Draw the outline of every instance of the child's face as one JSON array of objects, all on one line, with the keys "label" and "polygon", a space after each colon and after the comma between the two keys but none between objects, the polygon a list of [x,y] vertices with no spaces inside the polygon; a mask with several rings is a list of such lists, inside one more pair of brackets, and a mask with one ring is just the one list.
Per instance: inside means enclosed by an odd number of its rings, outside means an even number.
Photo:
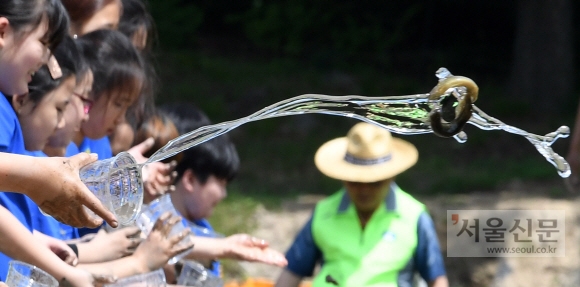
[{"label": "child's face", "polygon": [[22,32],[23,34],[18,33],[13,30],[6,18],[0,17],[0,92],[9,95],[22,95],[28,93],[28,84],[31,80],[33,75],[41,66],[47,62],[50,53],[45,43],[41,42],[47,31],[47,25],[46,21],[42,21],[38,27],[30,32]]},{"label": "child's face", "polygon": [[122,10],[122,5],[120,0],[114,0],[105,5],[102,9],[96,12],[89,20],[82,24],[80,31],[78,31],[78,34],[83,35],[99,29],[110,29],[117,30],[121,16]]},{"label": "child's face", "polygon": [[26,149],[31,151],[42,150],[48,142],[50,136],[58,129],[64,127],[65,121],[63,115],[71,98],[73,89],[75,88],[75,78],[72,76],[62,82],[60,86],[43,97],[43,99],[37,104],[26,98],[29,96],[23,96],[22,105],[17,109],[20,123],[21,125]]},{"label": "child's face", "polygon": [[92,72],[89,71],[83,80],[76,85],[73,91],[73,95],[70,100],[70,103],[67,107],[64,113],[65,124],[63,128],[59,129],[49,138],[48,145],[52,148],[66,148],[76,133],[80,131],[81,124],[89,119],[89,114],[84,111],[89,107],[87,100],[92,89],[93,79]]},{"label": "child's face", "polygon": [[192,220],[197,220],[209,217],[212,213],[216,205],[224,199],[227,195],[227,180],[218,178],[212,175],[207,180],[204,185],[201,182],[195,178],[192,182],[192,190],[188,194],[186,201],[186,206],[188,218]]},{"label": "child's face", "polygon": [[81,124],[81,130],[83,135],[92,139],[98,139],[113,134],[116,126],[124,122],[127,109],[137,100],[138,95],[117,95],[107,96],[103,95],[94,102],[94,104],[89,113],[89,120]]}]

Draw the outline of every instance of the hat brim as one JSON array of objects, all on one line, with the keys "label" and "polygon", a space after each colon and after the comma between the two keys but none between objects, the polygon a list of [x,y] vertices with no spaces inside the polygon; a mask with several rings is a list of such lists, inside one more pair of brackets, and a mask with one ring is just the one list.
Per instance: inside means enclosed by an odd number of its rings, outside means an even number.
[{"label": "hat brim", "polygon": [[347,162],[344,158],[346,154],[348,141],[346,137],[342,137],[327,142],[320,147],[315,155],[315,164],[322,173],[332,178],[344,181],[355,182],[375,182],[391,178],[403,172],[414,165],[418,159],[418,151],[411,143],[397,138],[392,138],[392,151],[391,158],[387,161],[379,164],[367,165],[358,165]]}]

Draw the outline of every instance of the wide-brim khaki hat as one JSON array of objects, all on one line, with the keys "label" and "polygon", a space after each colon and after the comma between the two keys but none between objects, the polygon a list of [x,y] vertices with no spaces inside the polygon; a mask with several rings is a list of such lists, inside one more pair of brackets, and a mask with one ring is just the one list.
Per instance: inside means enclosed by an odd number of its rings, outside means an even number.
[{"label": "wide-brim khaki hat", "polygon": [[392,137],[390,132],[378,126],[362,122],[357,124],[348,132],[347,136],[331,140],[322,145],[315,154],[315,164],[322,173],[332,178],[344,181],[355,182],[375,182],[392,178],[413,166],[418,161],[418,152],[414,145],[404,140]]}]

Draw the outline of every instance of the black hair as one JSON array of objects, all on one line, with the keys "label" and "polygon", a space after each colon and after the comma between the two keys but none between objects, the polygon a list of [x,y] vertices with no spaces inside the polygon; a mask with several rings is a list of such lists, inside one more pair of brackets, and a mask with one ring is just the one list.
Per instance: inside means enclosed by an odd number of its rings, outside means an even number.
[{"label": "black hair", "polygon": [[108,30],[98,30],[84,35],[77,39],[88,64],[94,76],[94,81],[91,96],[95,101],[103,95],[111,96],[114,94],[141,94],[145,81],[145,74],[143,60],[128,38],[118,31]]},{"label": "black hair", "polygon": [[[230,141],[228,136],[224,134],[218,137],[191,148],[183,152],[181,159],[176,168],[178,174],[176,181],[180,179],[186,170],[191,169],[197,178],[202,184],[206,182],[209,177],[213,175],[221,179],[226,179],[228,182],[234,179],[239,169],[240,162],[239,157],[234,144]],[[165,112],[174,123],[180,133],[183,134],[203,126],[211,124],[207,116],[199,109],[191,104],[183,103],[175,103],[162,106],[158,110]]]},{"label": "black hair", "polygon": [[36,29],[46,18],[48,28],[46,33],[43,38],[48,47],[53,51],[68,33],[69,27],[69,19],[67,13],[60,0],[2,0],[0,3],[0,17],[6,17],[10,23],[15,32],[20,33],[30,32]]},{"label": "black hair", "polygon": [[180,135],[194,130],[200,127],[210,125],[211,121],[206,114],[193,104],[184,102],[174,102],[161,105],[157,110],[167,115],[173,122],[177,129]]},{"label": "black hair", "polygon": [[54,52],[53,54],[57,61],[62,71],[62,76],[57,79],[53,79],[47,65],[43,65],[34,75],[31,82],[29,84],[29,98],[36,104],[40,102],[45,95],[57,88],[66,80],[72,76],[76,77],[77,83],[85,75],[88,70],[88,67],[81,54],[75,41],[70,36],[66,36]]},{"label": "black hair", "polygon": [[118,30],[132,40],[136,33],[143,29],[146,34],[146,39],[145,46],[140,52],[144,60],[147,79],[141,95],[138,101],[128,112],[128,120],[133,127],[137,127],[150,117],[155,116],[155,95],[159,86],[157,74],[154,68],[152,53],[152,46],[155,38],[156,38],[154,21],[148,10],[148,6],[145,0],[122,0],[123,12],[119,24]]},{"label": "black hair", "polygon": [[[154,138],[155,142],[148,152],[143,153],[143,157],[149,158],[155,152],[167,144],[171,140],[179,136],[179,133],[173,121],[163,111],[159,110],[153,115],[144,120],[135,133],[134,144],[138,144],[151,137]],[[177,155],[164,160],[162,162],[168,163],[174,160],[179,162],[182,155],[181,153]]]},{"label": "black hair", "polygon": [[122,0],[123,12],[119,24],[118,30],[131,39],[142,27],[147,35],[147,39],[144,51],[149,51],[153,41],[155,28],[153,19],[148,10],[147,4],[142,0]]},{"label": "black hair", "polygon": [[98,11],[108,4],[115,0],[61,0],[68,13],[72,22],[75,23],[82,23],[87,21]]}]

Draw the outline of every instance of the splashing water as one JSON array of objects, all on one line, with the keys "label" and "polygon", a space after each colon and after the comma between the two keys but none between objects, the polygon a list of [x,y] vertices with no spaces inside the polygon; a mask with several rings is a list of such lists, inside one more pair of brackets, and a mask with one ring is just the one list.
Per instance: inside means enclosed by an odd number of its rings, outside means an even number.
[{"label": "splashing water", "polygon": [[[353,118],[380,126],[396,134],[409,135],[422,134],[435,132],[432,126],[430,115],[445,108],[452,98],[454,107],[467,96],[467,88],[461,86],[449,88],[440,98],[433,99],[433,93],[399,96],[377,97],[349,96],[333,96],[314,94],[307,94],[281,101],[240,119],[202,127],[174,139],[151,156],[145,164],[162,160],[177,154],[185,150],[228,132],[246,123],[270,118],[294,115],[309,114],[325,114]],[[471,103],[472,111],[471,116],[467,122],[483,130],[503,130],[507,132],[523,136],[534,145],[541,155],[556,168],[561,177],[568,177],[571,173],[569,165],[563,157],[554,152],[551,146],[558,138],[566,138],[570,132],[568,127],[562,126],[555,131],[542,136],[529,133],[521,129],[506,124],[488,115]],[[454,76],[446,69],[441,67],[436,74],[440,82]],[[467,140],[467,136],[462,130],[452,136],[459,142],[463,143]]]}]

